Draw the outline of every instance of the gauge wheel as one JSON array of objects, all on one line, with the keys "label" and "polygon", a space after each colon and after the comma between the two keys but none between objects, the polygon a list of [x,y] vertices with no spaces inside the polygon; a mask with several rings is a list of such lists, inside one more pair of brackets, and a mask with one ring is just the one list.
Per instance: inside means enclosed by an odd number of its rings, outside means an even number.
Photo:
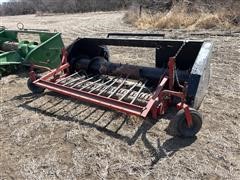
[{"label": "gauge wheel", "polygon": [[174,120],[177,126],[177,130],[179,134],[179,136],[185,137],[186,138],[191,137],[195,137],[196,135],[200,130],[202,126],[202,115],[196,110],[192,108],[189,108],[191,116],[192,116],[192,125],[190,127],[187,125],[187,121],[185,116],[185,112],[184,109],[181,109],[176,115]]},{"label": "gauge wheel", "polygon": [[[33,94],[40,94],[44,92],[45,88],[43,88],[36,86],[30,78],[29,78],[27,82],[28,89],[31,91],[32,91]],[[38,75],[37,74],[36,79],[39,79],[41,77]]]}]

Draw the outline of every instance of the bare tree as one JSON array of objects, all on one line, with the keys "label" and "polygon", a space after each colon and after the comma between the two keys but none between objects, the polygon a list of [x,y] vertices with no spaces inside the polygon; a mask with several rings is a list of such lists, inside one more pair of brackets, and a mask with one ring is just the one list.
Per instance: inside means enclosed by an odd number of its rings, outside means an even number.
[{"label": "bare tree", "polygon": [[[8,2],[6,2],[0,5],[0,15],[11,15],[26,14],[39,12],[46,13],[52,12],[53,13],[75,13],[80,12],[99,11],[103,11],[118,10],[129,6],[134,3],[141,5],[145,8],[149,8],[149,9],[158,11],[171,9],[173,4],[181,2],[189,4],[189,8],[195,5],[195,4],[203,6],[210,9],[215,9],[216,1],[224,4],[226,0],[66,0],[11,0]],[[231,5],[234,4],[233,2],[239,3],[239,0],[229,0],[227,4]]]}]

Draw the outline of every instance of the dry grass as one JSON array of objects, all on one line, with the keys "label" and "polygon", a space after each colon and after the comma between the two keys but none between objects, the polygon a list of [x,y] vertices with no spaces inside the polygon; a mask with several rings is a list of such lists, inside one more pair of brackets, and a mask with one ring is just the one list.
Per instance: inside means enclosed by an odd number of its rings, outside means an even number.
[{"label": "dry grass", "polygon": [[141,17],[139,14],[139,10],[136,8],[132,8],[126,13],[125,18],[126,22],[133,24],[141,29],[153,28],[162,29],[187,29],[191,30],[200,29],[232,29],[239,28],[240,22],[240,10],[239,12],[240,4],[238,3],[234,3],[227,7],[221,4],[215,5],[215,7],[209,8],[209,7],[193,5],[190,6],[183,2],[179,3],[175,3],[169,11],[163,12],[152,13],[149,9],[142,12]]}]

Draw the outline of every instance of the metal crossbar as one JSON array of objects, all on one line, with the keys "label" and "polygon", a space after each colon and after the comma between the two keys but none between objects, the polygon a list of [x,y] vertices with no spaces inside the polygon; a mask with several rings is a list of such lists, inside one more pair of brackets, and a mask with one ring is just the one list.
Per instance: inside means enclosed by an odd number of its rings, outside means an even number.
[{"label": "metal crossbar", "polygon": [[116,79],[112,82],[112,83],[107,86],[108,87],[102,88],[104,89],[97,94],[100,95],[103,93],[116,83],[120,78]]},{"label": "metal crossbar", "polygon": [[127,92],[118,100],[121,101],[126,97],[127,97],[127,94],[128,96],[139,83],[139,81],[137,82],[129,89],[128,88]]},{"label": "metal crossbar", "polygon": [[109,98],[116,94],[118,91],[124,84],[127,80],[129,78],[125,78],[119,86],[108,96]]},{"label": "metal crossbar", "polygon": [[130,104],[133,104],[136,100],[142,91],[145,86],[147,82],[146,80],[144,84],[142,84],[142,85],[138,92],[135,96],[133,100],[132,100]]},{"label": "metal crossbar", "polygon": [[80,78],[75,79],[71,80],[68,82],[64,84],[63,85],[63,86],[67,86],[68,85],[76,82],[85,78],[87,76],[80,76]]},{"label": "metal crossbar", "polygon": [[55,82],[56,84],[64,81],[65,80],[67,80],[74,76],[78,74],[79,76],[79,73],[77,72],[73,74],[64,78],[59,80]]},{"label": "metal crossbar", "polygon": [[117,79],[117,77],[116,77],[114,78],[113,78],[109,80],[102,84],[101,84],[94,88],[89,91],[90,93],[102,87],[110,82],[115,79]]},{"label": "metal crossbar", "polygon": [[75,84],[69,87],[73,88],[80,85],[81,84],[82,84],[93,79],[97,77],[99,75],[94,75],[96,76],[93,76],[89,78]]},{"label": "metal crossbar", "polygon": [[103,80],[104,79],[99,79],[97,80],[92,82],[88,82],[90,83],[86,85],[79,89],[82,90],[86,88],[90,87],[96,83],[97,83]]}]

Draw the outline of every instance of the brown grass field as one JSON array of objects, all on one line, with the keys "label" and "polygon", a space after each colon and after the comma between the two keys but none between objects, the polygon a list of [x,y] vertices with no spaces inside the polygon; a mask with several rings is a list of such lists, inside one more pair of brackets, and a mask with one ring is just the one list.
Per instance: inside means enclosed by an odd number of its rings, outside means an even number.
[{"label": "brown grass field", "polygon": [[165,11],[153,10],[144,8],[143,7],[141,11],[138,6],[131,6],[124,17],[126,21],[142,29],[156,28],[161,29],[186,29],[190,30],[207,29],[216,29],[240,30],[240,10],[239,12],[240,5],[239,1],[235,0],[229,0],[227,4],[225,0],[215,0],[203,1],[205,0],[186,1],[182,1],[174,1],[170,9]]},{"label": "brown grass field", "polygon": [[[214,49],[211,61],[211,76],[210,87],[199,111],[203,114],[204,118],[203,126],[196,139],[183,139],[167,135],[164,131],[173,115],[173,111],[161,118],[154,124],[150,119],[144,120],[133,117],[128,117],[122,114],[84,103],[47,91],[42,95],[32,95],[26,86],[27,78],[27,73],[6,76],[0,80],[0,179],[81,179],[207,179],[211,180],[226,179],[238,180],[240,176],[240,73],[240,33],[232,33],[229,37],[229,31],[211,30],[197,30],[193,31],[181,30],[165,30],[158,33],[165,33],[167,38],[204,39],[214,42]],[[61,33],[66,45],[78,37],[104,37],[109,32],[150,32],[154,30],[140,30],[135,27],[124,23],[123,18],[125,12],[98,12],[92,13],[44,16],[27,15],[23,16],[0,17],[0,24],[15,30],[17,22],[23,22],[26,28],[36,28],[56,30]],[[153,52],[145,49],[111,48],[113,61],[137,64],[141,61],[143,65],[154,65]],[[203,35],[192,35],[198,33]]]}]

